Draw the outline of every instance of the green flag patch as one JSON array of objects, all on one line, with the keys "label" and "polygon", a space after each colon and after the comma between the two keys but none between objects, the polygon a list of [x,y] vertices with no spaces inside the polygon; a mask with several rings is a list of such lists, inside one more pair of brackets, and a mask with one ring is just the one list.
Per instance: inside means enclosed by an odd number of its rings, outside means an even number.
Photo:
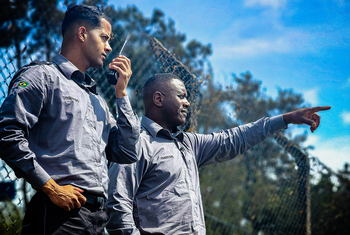
[{"label": "green flag patch", "polygon": [[21,82],[16,82],[13,87],[18,87],[16,86],[24,87],[24,88],[28,86],[29,83],[24,81],[19,81]]}]

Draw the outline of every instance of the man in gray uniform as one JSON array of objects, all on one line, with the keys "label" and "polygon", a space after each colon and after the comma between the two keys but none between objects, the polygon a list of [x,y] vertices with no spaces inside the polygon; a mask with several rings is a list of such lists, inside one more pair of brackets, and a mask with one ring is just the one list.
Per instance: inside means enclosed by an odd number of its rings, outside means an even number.
[{"label": "man in gray uniform", "polygon": [[107,225],[107,231],[111,234],[193,234],[202,235],[206,234],[203,210],[200,192],[200,186],[198,168],[211,164],[223,162],[243,153],[255,145],[261,142],[274,133],[286,128],[288,124],[309,124],[312,132],[319,126],[320,117],[316,112],[329,109],[329,107],[306,108],[270,118],[263,118],[258,121],[223,131],[219,133],[205,134],[200,134],[179,132],[177,126],[184,124],[190,104],[186,99],[187,95],[185,86],[179,78],[171,74],[157,74],[146,81],[143,90],[143,98],[145,114],[141,122],[143,130],[141,134],[142,153],[138,162],[128,165],[112,164],[109,171],[110,180],[106,207],[109,218]]},{"label": "man in gray uniform", "polygon": [[138,160],[140,124],[138,118],[132,110],[126,91],[129,80],[132,74],[130,60],[122,55],[114,59],[108,67],[120,73],[118,83],[114,86],[118,116],[117,122],[111,114],[105,101],[96,91],[96,84],[85,72],[90,68],[100,69],[108,53],[112,50],[109,44],[111,36],[111,23],[100,8],[81,5],[68,7],[62,26],[63,41],[60,54],[55,57],[52,63],[40,63],[22,68],[16,75],[9,88],[9,93],[0,110],[0,148],[1,157],[15,172],[18,177],[23,177],[38,191],[29,204],[23,223],[22,234],[104,234],[104,228],[107,220],[104,205],[107,194],[108,177],[107,172],[107,160],[129,164]]}]

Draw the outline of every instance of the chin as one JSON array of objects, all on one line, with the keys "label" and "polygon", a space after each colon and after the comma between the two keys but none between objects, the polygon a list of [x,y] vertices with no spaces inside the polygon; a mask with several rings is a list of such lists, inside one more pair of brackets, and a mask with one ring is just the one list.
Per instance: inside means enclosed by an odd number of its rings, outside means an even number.
[{"label": "chin", "polygon": [[185,124],[186,120],[182,120],[180,124],[178,125],[180,126]]}]

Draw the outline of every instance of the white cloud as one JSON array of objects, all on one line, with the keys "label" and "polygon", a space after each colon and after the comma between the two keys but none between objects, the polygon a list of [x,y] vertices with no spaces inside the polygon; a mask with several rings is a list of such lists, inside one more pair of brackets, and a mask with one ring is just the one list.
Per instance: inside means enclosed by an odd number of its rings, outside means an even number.
[{"label": "white cloud", "polygon": [[302,92],[306,103],[311,104],[313,106],[318,105],[319,101],[319,88],[311,88],[313,89],[306,90]]},{"label": "white cloud", "polygon": [[312,134],[312,135],[309,134],[306,143],[305,141],[305,146],[309,145],[313,145],[314,146],[320,141],[320,137],[316,135]]},{"label": "white cloud", "polygon": [[251,57],[274,52],[286,52],[289,47],[284,41],[280,39],[272,40],[260,39],[256,38],[254,39],[242,40],[236,44],[231,46],[232,45],[219,46],[216,50],[217,54],[224,57],[236,58],[239,57]]},{"label": "white cloud", "polygon": [[302,32],[298,32],[293,30],[286,30],[280,35],[275,35],[271,38],[265,37],[246,38],[232,37],[232,35],[236,35],[240,33],[234,32],[228,32],[224,35],[221,36],[222,39],[213,44],[214,52],[213,56],[218,55],[222,58],[230,59],[231,58],[252,57],[266,55],[273,53],[287,54],[291,54],[303,52],[303,53],[312,51],[313,47],[309,45],[308,35]]},{"label": "white cloud", "polygon": [[313,53],[319,51],[313,43],[315,37],[306,30],[286,27],[281,23],[280,16],[268,14],[268,17],[264,13],[254,16],[236,20],[232,23],[230,27],[220,33],[213,41],[213,57],[218,56],[225,59],[240,58],[244,57],[249,58],[259,56],[268,55],[272,53],[283,54],[288,54]]},{"label": "white cloud", "polygon": [[343,111],[341,115],[341,117],[343,121],[344,124],[350,124],[350,112]]},{"label": "white cloud", "polygon": [[347,43],[346,39],[349,38],[349,27],[336,27],[330,23],[324,23],[317,26],[304,25],[306,26],[287,26],[284,21],[284,15],[289,13],[290,9],[280,9],[286,5],[287,0],[245,0],[244,4],[249,7],[258,6],[271,6],[271,8],[261,9],[255,14],[249,14],[243,18],[239,19],[234,19],[230,26],[225,31],[221,31],[213,41],[213,56],[222,56],[226,59],[241,57],[251,58],[249,57],[268,55],[272,53],[276,53],[294,55],[312,55],[320,53],[320,48],[328,48],[339,47]]},{"label": "white cloud", "polygon": [[244,6],[248,7],[263,6],[268,7],[279,8],[285,5],[286,1],[287,0],[245,0],[244,5]]},{"label": "white cloud", "polygon": [[311,145],[315,146],[315,149],[309,151],[311,155],[318,158],[322,162],[329,167],[335,171],[342,169],[345,162],[350,163],[350,147],[349,143],[350,139],[350,135],[346,136],[340,136],[335,138],[329,139],[323,139],[314,134],[310,134],[305,144],[305,146]]}]

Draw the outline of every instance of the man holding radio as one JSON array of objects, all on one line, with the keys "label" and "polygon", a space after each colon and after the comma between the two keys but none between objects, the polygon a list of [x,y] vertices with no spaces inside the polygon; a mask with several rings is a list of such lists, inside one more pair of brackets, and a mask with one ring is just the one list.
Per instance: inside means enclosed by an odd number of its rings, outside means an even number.
[{"label": "man holding radio", "polygon": [[97,93],[95,83],[86,72],[89,68],[100,69],[108,53],[112,50],[109,44],[112,26],[101,8],[82,5],[75,5],[67,9],[62,25],[63,38],[61,52],[50,62],[36,62],[22,68],[14,77],[9,87],[9,92],[0,109],[0,141],[1,157],[15,172],[18,177],[24,177],[37,191],[28,206],[22,227],[22,234],[103,234],[107,218],[103,204],[107,195],[107,160],[127,165],[138,160],[140,146],[139,141],[140,130],[138,117],[133,113],[126,91],[129,80],[132,74],[130,60],[122,55],[114,59],[108,67],[120,74],[115,89],[118,117],[117,122],[109,111],[106,102]]}]

